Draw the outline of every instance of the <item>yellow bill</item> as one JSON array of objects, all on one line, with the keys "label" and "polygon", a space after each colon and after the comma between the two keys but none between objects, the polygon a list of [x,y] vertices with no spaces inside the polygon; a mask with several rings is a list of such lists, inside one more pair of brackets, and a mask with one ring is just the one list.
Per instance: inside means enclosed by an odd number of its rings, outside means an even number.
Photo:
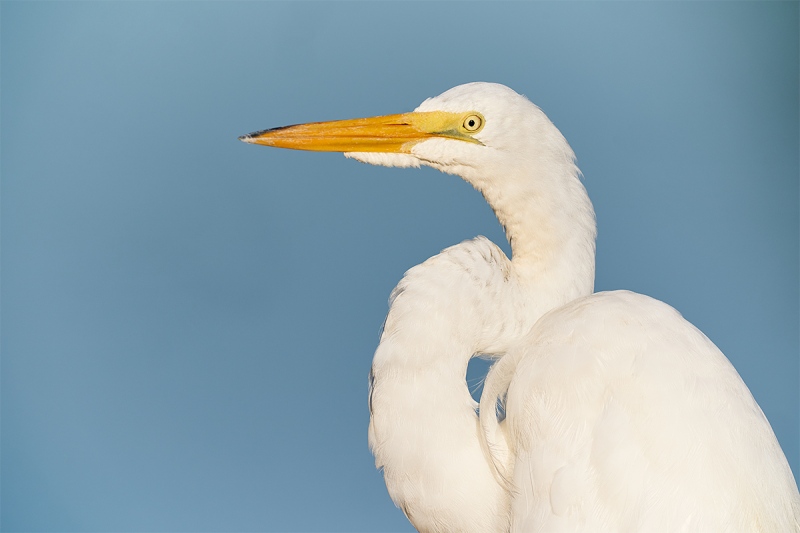
[{"label": "yellow bill", "polygon": [[339,152],[364,152],[409,153],[415,144],[431,138],[440,137],[456,139],[481,144],[472,136],[483,128],[483,117],[477,112],[455,113],[433,111],[431,112],[414,112],[365,118],[303,124],[275,128],[252,133],[238,138],[244,142],[255,144],[300,150]]}]

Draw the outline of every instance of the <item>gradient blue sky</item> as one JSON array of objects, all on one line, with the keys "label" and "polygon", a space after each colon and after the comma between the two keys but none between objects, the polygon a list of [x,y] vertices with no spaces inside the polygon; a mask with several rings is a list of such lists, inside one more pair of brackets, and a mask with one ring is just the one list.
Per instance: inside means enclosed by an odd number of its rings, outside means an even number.
[{"label": "gradient blue sky", "polygon": [[4,531],[410,531],[410,526],[389,499],[367,448],[367,374],[390,291],[406,269],[450,245],[482,233],[507,248],[498,224],[478,193],[456,178],[430,170],[377,169],[334,155],[271,150],[239,143],[237,135],[282,124],[408,111],[425,98],[467,81],[499,81],[527,95],[547,112],[574,147],[599,219],[597,290],[627,288],[668,301],[705,332],[732,360],[772,423],[795,472],[800,468],[798,419],[798,3],[498,3],[6,2],[0,3],[2,228],[2,525]]}]

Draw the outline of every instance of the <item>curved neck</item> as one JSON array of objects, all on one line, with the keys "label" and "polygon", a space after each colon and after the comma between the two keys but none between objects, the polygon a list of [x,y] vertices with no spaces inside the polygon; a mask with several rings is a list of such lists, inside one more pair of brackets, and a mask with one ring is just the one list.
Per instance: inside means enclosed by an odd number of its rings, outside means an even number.
[{"label": "curved neck", "polygon": [[379,468],[383,468],[389,494],[419,531],[439,531],[443,523],[452,531],[496,532],[507,531],[510,496],[493,475],[491,460],[484,452],[475,404],[464,381],[468,362],[476,353],[501,354],[517,344],[544,313],[593,291],[595,222],[593,209],[570,157],[558,164],[548,161],[537,167],[526,160],[524,172],[511,169],[501,178],[479,175],[479,169],[470,169],[467,179],[484,195],[504,227],[514,255],[511,261],[495,246],[481,238],[454,246],[409,271],[395,290],[379,346],[372,363],[369,442]]},{"label": "curved neck", "polygon": [[593,206],[579,177],[580,171],[574,163],[571,151],[564,141],[565,152],[562,157],[527,160],[517,167],[506,167],[503,177],[473,173],[468,180],[480,191],[495,213],[505,232],[512,249],[512,261],[513,269],[522,286],[527,288],[527,298],[536,304],[534,321],[545,312],[592,293],[594,289],[596,224]]}]

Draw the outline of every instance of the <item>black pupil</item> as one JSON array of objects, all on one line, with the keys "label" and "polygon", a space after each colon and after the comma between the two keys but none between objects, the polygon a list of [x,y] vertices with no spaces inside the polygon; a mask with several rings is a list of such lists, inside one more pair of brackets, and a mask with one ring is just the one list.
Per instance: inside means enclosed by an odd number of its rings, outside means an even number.
[{"label": "black pupil", "polygon": [[470,127],[474,127],[475,123],[474,119],[470,119],[468,123],[468,124]]}]

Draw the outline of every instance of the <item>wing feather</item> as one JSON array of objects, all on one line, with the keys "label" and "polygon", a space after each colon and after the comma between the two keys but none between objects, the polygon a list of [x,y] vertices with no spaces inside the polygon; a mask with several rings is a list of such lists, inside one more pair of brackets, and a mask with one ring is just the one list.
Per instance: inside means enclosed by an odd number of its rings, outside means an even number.
[{"label": "wing feather", "polygon": [[792,474],[768,422],[735,369],[713,343],[666,304],[632,292],[618,291],[592,295],[549,313],[539,320],[521,347],[509,353],[501,379],[486,384],[495,395],[507,385],[506,432],[515,456],[512,476],[515,493],[512,505],[514,531],[534,532],[671,531],[798,531],[800,508]]}]

